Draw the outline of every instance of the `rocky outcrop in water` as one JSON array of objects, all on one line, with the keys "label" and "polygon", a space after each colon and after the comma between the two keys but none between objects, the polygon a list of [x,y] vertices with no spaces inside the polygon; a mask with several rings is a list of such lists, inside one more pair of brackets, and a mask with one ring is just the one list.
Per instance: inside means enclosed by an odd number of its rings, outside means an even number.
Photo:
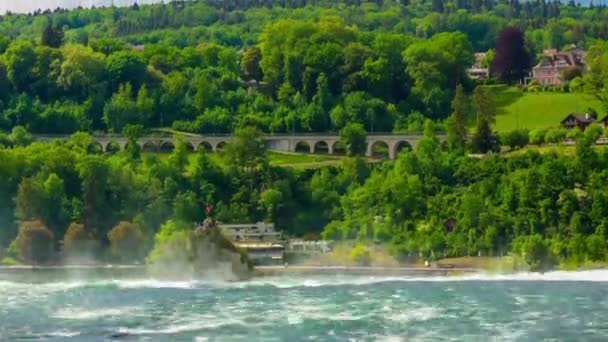
[{"label": "rocky outcrop in water", "polygon": [[236,248],[228,238],[223,235],[217,226],[214,222],[205,228],[197,228],[190,234],[188,250],[190,251],[190,259],[195,270],[199,274],[205,276],[213,276],[220,272],[223,277],[233,276],[231,280],[237,280],[250,277],[254,265],[245,252]]},{"label": "rocky outcrop in water", "polygon": [[195,230],[188,232],[183,231],[174,233],[162,246],[156,246],[150,261],[149,269],[153,276],[172,279],[195,279],[229,281],[245,280],[251,277],[253,272],[253,264],[245,252],[235,247],[229,239],[224,236],[213,220],[207,219],[202,225],[198,225]]}]

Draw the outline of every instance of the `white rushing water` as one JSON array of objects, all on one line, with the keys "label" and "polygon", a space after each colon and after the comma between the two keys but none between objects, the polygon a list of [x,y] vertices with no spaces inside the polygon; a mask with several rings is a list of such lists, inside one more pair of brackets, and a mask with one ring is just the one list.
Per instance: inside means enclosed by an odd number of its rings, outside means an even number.
[{"label": "white rushing water", "polygon": [[27,280],[15,278],[0,280],[0,341],[24,340],[87,341],[124,340],[179,341],[301,341],[305,340],[336,341],[485,340],[516,341],[562,340],[600,341],[608,339],[608,323],[605,319],[608,305],[608,270],[571,272],[527,273],[508,275],[488,275],[480,274],[455,277],[432,277],[426,278],[350,276],[290,276],[259,278],[243,282],[226,282],[193,280],[165,281],[154,279],[79,279],[65,280],[33,278],[29,272]]},{"label": "white rushing water", "polygon": [[543,273],[488,274],[483,273],[458,276],[440,276],[418,277],[396,276],[352,276],[348,275],[322,276],[284,276],[256,278],[250,281],[234,282],[225,282],[218,280],[193,280],[169,281],[150,278],[132,279],[91,280],[77,279],[62,281],[54,281],[46,283],[28,283],[0,280],[0,293],[4,290],[26,289],[30,287],[43,292],[63,291],[83,287],[95,287],[112,286],[125,289],[149,288],[154,289],[192,289],[203,286],[209,287],[242,288],[261,286],[269,286],[279,288],[314,287],[325,287],[349,285],[359,286],[391,282],[460,282],[483,281],[492,282],[505,281],[590,282],[608,282],[608,270],[589,270],[585,271],[555,271]]}]

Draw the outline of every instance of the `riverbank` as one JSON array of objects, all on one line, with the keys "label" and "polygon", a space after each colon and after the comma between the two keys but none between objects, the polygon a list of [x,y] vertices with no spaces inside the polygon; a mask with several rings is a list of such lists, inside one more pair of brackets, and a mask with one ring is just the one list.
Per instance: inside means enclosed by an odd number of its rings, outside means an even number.
[{"label": "riverbank", "polygon": [[439,267],[435,268],[427,267],[358,267],[336,266],[257,266],[254,271],[254,276],[259,277],[289,275],[342,275],[365,276],[403,276],[407,277],[436,276],[444,276],[466,274],[478,273],[480,269],[470,268],[455,268]]},{"label": "riverbank", "polygon": [[[253,278],[263,277],[290,276],[296,275],[305,276],[343,275],[352,276],[393,276],[406,277],[445,276],[477,273],[481,270],[475,268],[419,267],[361,267],[339,266],[309,266],[296,265],[292,266],[256,266],[253,272]],[[138,278],[147,277],[146,266],[142,265],[77,265],[71,266],[0,266],[0,280],[6,280],[14,278],[19,278],[25,281],[35,281],[42,275],[44,279],[57,280],[80,278]]]}]

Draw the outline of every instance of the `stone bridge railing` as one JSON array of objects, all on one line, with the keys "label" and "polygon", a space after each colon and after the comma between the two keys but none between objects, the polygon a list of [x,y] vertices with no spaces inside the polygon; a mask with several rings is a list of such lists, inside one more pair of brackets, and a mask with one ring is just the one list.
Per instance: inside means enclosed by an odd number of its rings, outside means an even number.
[{"label": "stone bridge railing", "polygon": [[[344,148],[339,142],[339,136],[334,134],[310,133],[312,134],[273,134],[264,136],[265,143],[268,149],[277,151],[318,153],[323,152],[331,155],[343,152]],[[386,150],[390,159],[395,159],[399,151],[404,148],[414,149],[423,135],[379,133],[367,135],[367,141],[366,156],[371,157],[376,154],[376,150],[380,147]],[[233,138],[229,135],[201,135],[187,134],[180,138],[191,150],[196,151],[202,148],[209,151],[218,151]],[[128,143],[128,138],[118,135],[108,135],[106,136],[93,136],[91,146],[104,152],[111,152],[125,149]],[[143,151],[149,151],[172,150],[174,146],[174,140],[172,136],[157,136],[151,135],[138,138],[137,143]],[[67,140],[70,136],[36,135],[35,139],[41,141],[58,140]],[[445,135],[437,135],[441,141],[445,141]]]}]

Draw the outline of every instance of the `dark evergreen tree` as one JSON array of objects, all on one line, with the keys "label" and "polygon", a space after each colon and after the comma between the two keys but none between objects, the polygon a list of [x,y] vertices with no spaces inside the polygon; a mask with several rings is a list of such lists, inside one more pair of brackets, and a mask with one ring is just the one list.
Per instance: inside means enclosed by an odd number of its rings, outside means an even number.
[{"label": "dark evergreen tree", "polygon": [[432,0],[432,6],[433,10],[437,12],[442,13],[444,12],[444,7],[443,0]]},{"label": "dark evergreen tree", "polygon": [[467,99],[464,93],[462,85],[457,85],[456,92],[451,105],[452,109],[452,113],[448,121],[447,134],[448,143],[451,148],[459,148],[463,146],[466,141],[467,135],[465,124],[465,118],[467,107]]},{"label": "dark evergreen tree", "polygon": [[62,28],[58,26],[54,26],[49,22],[45,27],[42,33],[41,38],[41,45],[50,47],[57,48],[61,46],[64,38],[64,33]]},{"label": "dark evergreen tree", "polygon": [[472,141],[472,150],[478,153],[486,153],[491,151],[498,152],[500,146],[497,135],[492,132],[491,126],[495,121],[495,116],[496,110],[494,98],[492,92],[487,88],[478,85],[473,94],[473,108],[477,116],[477,129]]}]

